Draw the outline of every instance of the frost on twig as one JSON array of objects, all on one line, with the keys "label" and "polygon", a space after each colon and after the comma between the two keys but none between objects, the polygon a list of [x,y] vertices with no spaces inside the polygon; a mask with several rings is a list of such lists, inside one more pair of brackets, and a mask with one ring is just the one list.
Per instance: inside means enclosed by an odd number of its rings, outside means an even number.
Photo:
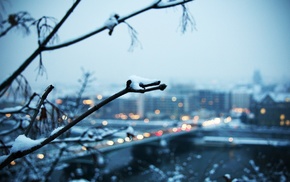
[{"label": "frost on twig", "polygon": [[119,20],[119,15],[115,13],[113,13],[105,23],[105,25],[109,30],[109,35],[111,36],[116,25],[118,25],[119,21],[118,18]]},{"label": "frost on twig", "polygon": [[137,32],[130,24],[124,21],[124,23],[128,26],[128,30],[131,38],[131,42],[129,50],[130,52],[134,50],[134,48],[140,46],[142,49],[142,45],[137,36],[138,33]]},{"label": "frost on twig", "polygon": [[191,29],[191,31],[194,29],[196,29],[196,26],[195,21],[192,15],[186,6],[187,5],[182,4],[181,7],[182,5],[182,11],[183,11],[181,19],[180,28],[181,26],[181,32],[184,33],[187,31],[188,25]]},{"label": "frost on twig", "polygon": [[0,23],[1,30],[0,33],[0,38],[4,36],[10,31],[13,29],[16,29],[22,31],[24,35],[29,35],[30,31],[30,26],[31,24],[34,20],[30,15],[28,12],[22,11],[14,14],[10,14],[7,19],[1,22]]}]

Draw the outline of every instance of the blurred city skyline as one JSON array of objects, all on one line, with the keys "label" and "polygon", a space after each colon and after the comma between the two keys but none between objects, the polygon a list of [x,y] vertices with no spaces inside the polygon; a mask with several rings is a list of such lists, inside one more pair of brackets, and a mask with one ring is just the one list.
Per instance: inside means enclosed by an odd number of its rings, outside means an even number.
[{"label": "blurred city skyline", "polygon": [[[158,79],[164,82],[173,82],[198,83],[221,85],[230,83],[251,82],[255,70],[259,70],[264,83],[285,82],[290,80],[289,64],[290,58],[290,25],[289,16],[290,2],[286,0],[277,1],[271,0],[256,0],[230,1],[226,0],[206,1],[197,0],[186,4],[195,20],[195,28],[191,32],[190,27],[186,33],[182,34],[179,27],[182,10],[178,7],[161,10],[152,10],[136,16],[127,21],[138,33],[138,38],[141,44],[132,52],[128,51],[131,42],[127,26],[123,24],[118,25],[110,37],[107,30],[75,45],[58,50],[43,53],[43,62],[48,75],[37,76],[38,59],[37,59],[23,72],[33,87],[43,87],[52,84],[76,85],[82,73],[81,68],[88,71],[93,72],[98,84],[123,84],[132,75],[137,75],[142,77]],[[99,2],[83,1],[60,30],[59,35],[59,43],[69,40],[84,34],[103,24],[113,11],[122,16],[139,9],[152,1],[148,0],[136,3],[128,0],[121,3],[117,1],[105,1]],[[1,82],[16,69],[37,47],[36,31],[32,31],[31,35],[23,37],[21,33],[12,31],[0,39],[1,66],[0,78]],[[25,2],[14,2],[4,3],[5,7],[4,15],[21,11],[28,11],[36,19],[44,15],[55,17],[59,21],[72,4],[72,1],[34,1]]]}]

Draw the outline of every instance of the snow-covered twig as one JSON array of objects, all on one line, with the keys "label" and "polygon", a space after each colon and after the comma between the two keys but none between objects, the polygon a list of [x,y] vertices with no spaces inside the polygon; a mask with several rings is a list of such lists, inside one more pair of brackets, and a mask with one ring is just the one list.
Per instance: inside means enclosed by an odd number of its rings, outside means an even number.
[{"label": "snow-covered twig", "polygon": [[90,37],[107,29],[111,30],[110,29],[110,27],[114,27],[118,24],[125,22],[126,20],[135,16],[151,9],[159,9],[171,7],[187,3],[194,0],[178,0],[168,1],[160,0],[156,0],[147,6],[141,9],[131,13],[128,15],[118,17],[117,22],[118,22],[116,25],[116,20],[114,24],[113,21],[109,21],[111,22],[109,25],[114,25],[109,27],[107,22],[102,26],[93,31],[86,34],[80,37],[74,39],[70,41],[57,45],[51,46],[47,46],[43,48],[43,51],[46,51],[53,50],[65,47],[77,43]]},{"label": "snow-covered twig", "polygon": [[161,0],[159,3],[158,2],[154,8],[159,9],[163,8],[167,8],[179,5],[184,4],[188,2],[189,2],[194,0]]},{"label": "snow-covered twig", "polygon": [[[91,114],[110,102],[126,94],[131,92],[138,93],[142,93],[149,92],[155,90],[164,90],[167,86],[164,84],[160,84],[161,82],[159,81],[147,79],[135,76],[134,76],[126,82],[126,87],[122,90],[115,94],[109,97],[96,105],[92,107],[84,113],[63,127],[57,129],[48,137],[43,139],[37,140],[33,140],[29,138],[24,135],[20,135],[22,136],[15,141],[17,141],[16,145],[13,144],[9,154],[5,156],[0,156],[0,169],[6,166],[15,159],[20,158],[39,149],[48,144],[64,133]],[[21,140],[27,141],[32,145],[21,147],[17,146],[22,144],[18,143]],[[42,97],[44,100],[50,91],[46,91]],[[136,86],[139,84],[140,88]]]},{"label": "snow-covered twig", "polygon": [[26,68],[37,56],[43,52],[45,47],[53,38],[56,34],[59,29],[67,19],[72,13],[73,11],[77,6],[80,2],[82,0],[76,0],[72,6],[67,12],[61,20],[53,29],[50,33],[43,41],[39,46],[23,63],[17,70],[3,82],[0,85],[0,93],[1,93],[7,89],[13,82]]},{"label": "snow-covered twig", "polygon": [[165,84],[161,84],[161,82],[157,80],[155,80],[144,78],[134,75],[133,74],[127,82],[127,89],[131,92],[135,92],[144,93],[150,91],[156,90],[160,90],[163,91],[166,87],[166,85]]}]

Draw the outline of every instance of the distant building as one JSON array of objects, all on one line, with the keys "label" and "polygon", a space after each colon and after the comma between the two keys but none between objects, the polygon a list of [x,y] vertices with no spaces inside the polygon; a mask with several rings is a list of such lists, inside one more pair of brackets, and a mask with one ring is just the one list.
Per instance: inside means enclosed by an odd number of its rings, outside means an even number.
[{"label": "distant building", "polygon": [[263,83],[261,74],[259,70],[255,70],[253,76],[253,84],[256,85],[262,85]]},{"label": "distant building", "polygon": [[250,106],[250,104],[252,96],[252,88],[248,86],[239,86],[235,88],[231,91],[231,108],[247,108],[247,110]]},{"label": "distant building", "polygon": [[253,100],[251,106],[251,112],[253,112],[255,116],[254,120],[255,124],[263,126],[281,126],[290,127],[290,94],[288,93],[267,93],[269,94],[257,95],[253,98]]},{"label": "distant building", "polygon": [[226,112],[228,112],[230,108],[229,106],[230,96],[229,98],[229,93],[220,91],[204,90],[199,90],[199,101],[200,109],[205,109],[210,111],[214,111],[218,114]]}]

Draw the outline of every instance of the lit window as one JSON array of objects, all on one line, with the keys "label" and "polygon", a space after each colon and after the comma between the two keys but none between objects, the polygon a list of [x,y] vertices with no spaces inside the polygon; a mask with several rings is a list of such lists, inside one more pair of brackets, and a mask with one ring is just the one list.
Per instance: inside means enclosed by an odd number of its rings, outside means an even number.
[{"label": "lit window", "polygon": [[284,120],[285,119],[285,115],[283,114],[280,115],[280,120]]},{"label": "lit window", "polygon": [[156,109],[155,112],[155,114],[158,114],[156,115],[160,114],[160,110],[158,109]]},{"label": "lit window", "polygon": [[266,113],[266,109],[265,108],[261,108],[260,112],[261,114],[265,114]]}]

